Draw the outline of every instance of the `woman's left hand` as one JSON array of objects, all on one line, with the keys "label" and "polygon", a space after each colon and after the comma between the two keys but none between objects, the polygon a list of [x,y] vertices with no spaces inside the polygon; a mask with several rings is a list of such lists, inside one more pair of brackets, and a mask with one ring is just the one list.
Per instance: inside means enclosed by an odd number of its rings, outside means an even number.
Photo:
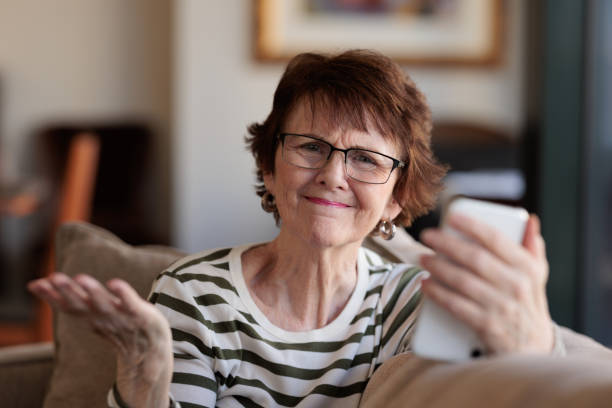
[{"label": "woman's left hand", "polygon": [[528,220],[522,246],[511,241],[498,231],[485,224],[461,215],[452,215],[449,219],[450,226],[471,240],[471,242],[439,229],[431,229],[423,232],[421,239],[435,251],[436,255],[425,255],[421,257],[422,266],[431,273],[431,278],[423,282],[422,291],[433,300],[476,331],[490,353],[523,352],[550,353],[554,345],[554,330],[548,307],[545,288],[548,276],[548,263],[546,257],[544,241],[540,233],[539,219],[533,214]]}]

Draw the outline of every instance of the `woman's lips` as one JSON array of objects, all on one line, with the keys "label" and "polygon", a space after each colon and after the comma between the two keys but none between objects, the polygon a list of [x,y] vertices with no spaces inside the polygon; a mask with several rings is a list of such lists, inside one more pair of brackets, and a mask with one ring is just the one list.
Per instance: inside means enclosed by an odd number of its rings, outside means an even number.
[{"label": "woman's lips", "polygon": [[348,205],[343,203],[332,201],[327,200],[322,198],[312,197],[306,197],[308,200],[316,204],[327,206],[342,208],[351,207]]}]

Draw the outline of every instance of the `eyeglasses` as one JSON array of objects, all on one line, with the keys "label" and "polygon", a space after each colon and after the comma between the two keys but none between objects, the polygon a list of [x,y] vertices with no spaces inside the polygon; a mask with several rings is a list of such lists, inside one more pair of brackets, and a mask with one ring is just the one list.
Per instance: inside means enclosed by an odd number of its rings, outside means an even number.
[{"label": "eyeglasses", "polygon": [[341,149],[336,147],[324,140],[311,136],[287,133],[280,133],[278,137],[282,145],[282,157],[288,163],[297,167],[308,169],[319,169],[325,166],[334,151],[339,151],[344,153],[345,172],[351,178],[361,182],[373,184],[383,184],[387,182],[394,169],[406,167],[406,163],[378,152],[357,148]]}]

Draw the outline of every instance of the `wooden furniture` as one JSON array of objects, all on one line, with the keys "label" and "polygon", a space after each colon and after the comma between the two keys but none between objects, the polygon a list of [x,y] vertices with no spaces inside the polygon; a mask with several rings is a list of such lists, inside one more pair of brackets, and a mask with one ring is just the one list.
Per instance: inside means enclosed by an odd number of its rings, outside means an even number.
[{"label": "wooden furniture", "polygon": [[[85,131],[76,134],[70,138],[67,156],[62,181],[58,211],[54,220],[50,238],[41,275],[46,276],[54,271],[54,237],[58,226],[67,221],[89,221],[94,189],[97,173],[100,148],[100,140],[97,134]],[[6,345],[45,341],[51,341],[53,337],[51,309],[47,304],[37,300],[35,318],[31,321],[24,323],[0,324],[0,346]]]}]

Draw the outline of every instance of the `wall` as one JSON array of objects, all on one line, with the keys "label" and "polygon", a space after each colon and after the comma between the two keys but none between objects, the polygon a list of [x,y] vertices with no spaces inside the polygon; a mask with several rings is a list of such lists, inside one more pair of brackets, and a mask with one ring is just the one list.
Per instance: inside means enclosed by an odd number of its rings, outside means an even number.
[{"label": "wall", "polygon": [[155,160],[149,172],[151,179],[147,180],[152,212],[150,216],[160,236],[167,235],[169,207],[169,153],[168,134],[170,115],[170,16],[171,8],[169,0],[0,0],[0,125],[1,149],[0,174],[3,180],[15,180],[30,176],[31,152],[30,140],[36,130],[48,123],[58,121],[111,121],[123,119],[143,120],[152,125],[155,132]]},{"label": "wall", "polygon": [[[211,1],[181,0],[175,2],[174,43],[174,127],[175,141],[173,159],[174,187],[174,242],[182,248],[193,251],[205,248],[266,240],[273,237],[276,230],[272,217],[261,210],[258,197],[253,193],[254,167],[250,154],[245,151],[243,139],[248,124],[265,118],[271,106],[272,95],[283,68],[282,64],[260,64],[252,60],[251,41],[253,30],[253,2],[238,0]],[[498,127],[517,137],[523,125],[523,64],[524,0],[506,1],[507,37],[504,63],[496,69],[406,68],[428,97],[436,119],[469,120]]]},{"label": "wall", "polygon": [[582,216],[579,222],[579,236],[583,237],[578,270],[583,272],[578,275],[578,327],[586,333],[612,348],[612,330],[609,314],[612,309],[612,164],[609,159],[612,155],[612,118],[609,113],[612,102],[612,27],[609,23],[612,19],[612,3],[606,0],[591,1],[587,10],[586,29],[587,41],[585,47],[587,64],[585,70],[585,133],[579,132],[578,136],[583,142],[584,156],[581,157],[585,170],[579,182],[583,184],[581,208]]}]

